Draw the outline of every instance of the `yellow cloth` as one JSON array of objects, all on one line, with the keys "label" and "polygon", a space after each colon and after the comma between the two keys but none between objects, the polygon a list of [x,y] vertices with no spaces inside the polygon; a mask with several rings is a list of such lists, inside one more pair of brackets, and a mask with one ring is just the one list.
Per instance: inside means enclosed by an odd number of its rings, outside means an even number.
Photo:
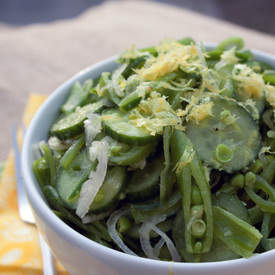
[{"label": "yellow cloth", "polygon": [[[0,184],[0,275],[34,275],[43,274],[42,269],[42,261],[38,235],[35,225],[31,225],[23,222],[20,218],[18,212],[15,171],[14,164],[14,154],[11,152],[5,165]],[[27,126],[30,122],[34,114],[46,97],[38,94],[34,94],[30,96],[23,119],[24,126]],[[69,273],[58,263],[57,265],[58,273],[64,275]],[[18,139],[20,145],[22,142],[22,133],[18,132]]]}]

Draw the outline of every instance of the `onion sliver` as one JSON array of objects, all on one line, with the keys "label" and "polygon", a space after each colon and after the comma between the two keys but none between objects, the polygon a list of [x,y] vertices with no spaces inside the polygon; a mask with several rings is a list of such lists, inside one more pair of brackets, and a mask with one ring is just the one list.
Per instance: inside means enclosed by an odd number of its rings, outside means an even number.
[{"label": "onion sliver", "polygon": [[110,236],[114,242],[118,245],[121,250],[126,253],[132,255],[137,256],[136,252],[135,254],[131,249],[129,249],[120,237],[116,229],[116,225],[120,217],[129,213],[131,211],[128,209],[121,209],[116,211],[109,217],[109,218],[107,222],[108,231]]},{"label": "onion sliver", "polygon": [[146,222],[143,223],[139,230],[140,238],[140,242],[142,249],[147,257],[149,258],[158,260],[159,259],[154,250],[150,242],[150,231],[152,230],[153,226],[165,220],[167,216],[163,215],[161,216],[155,216],[150,220]]},{"label": "onion sliver", "polygon": [[88,180],[84,182],[81,188],[80,195],[77,206],[76,213],[82,219],[88,212],[90,206],[99,190],[103,183],[106,175],[107,170],[108,158],[108,147],[106,143],[101,141],[94,141],[89,151],[93,153],[93,157],[98,160],[96,171],[92,171],[89,176]]},{"label": "onion sliver", "polygon": [[177,250],[175,246],[171,240],[167,235],[166,233],[162,231],[157,227],[154,224],[152,227],[153,232],[154,231],[162,237],[160,238],[163,238],[171,255],[173,261],[177,262],[181,260],[181,259]]}]

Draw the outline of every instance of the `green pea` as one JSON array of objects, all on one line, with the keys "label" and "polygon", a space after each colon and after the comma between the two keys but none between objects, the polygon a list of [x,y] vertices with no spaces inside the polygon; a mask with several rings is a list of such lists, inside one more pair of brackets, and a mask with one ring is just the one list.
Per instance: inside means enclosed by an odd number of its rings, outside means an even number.
[{"label": "green pea", "polygon": [[233,156],[233,152],[232,151],[228,146],[223,144],[219,144],[216,148],[216,158],[219,162],[224,163],[226,163],[232,160]]},{"label": "green pea", "polygon": [[[193,237],[199,238],[203,237],[204,233],[205,235],[206,230],[206,226],[205,222],[201,219],[197,219],[193,221],[191,225],[191,233]],[[194,248],[195,250],[195,247]]]},{"label": "green pea", "polygon": [[123,216],[119,218],[118,223],[118,231],[121,233],[123,233],[127,231],[131,226],[131,222],[127,217]]},{"label": "green pea", "polygon": [[202,250],[202,246],[203,246],[201,241],[197,241],[194,246],[194,253],[200,253]]},{"label": "green pea", "polygon": [[244,184],[244,176],[242,174],[238,174],[236,175],[232,178],[230,184],[231,182],[231,185],[239,188],[243,188]]},{"label": "green pea", "polygon": [[245,174],[245,184],[246,186],[250,186],[250,187],[254,186],[254,185],[256,181],[256,176],[253,172],[249,171],[249,172]]}]

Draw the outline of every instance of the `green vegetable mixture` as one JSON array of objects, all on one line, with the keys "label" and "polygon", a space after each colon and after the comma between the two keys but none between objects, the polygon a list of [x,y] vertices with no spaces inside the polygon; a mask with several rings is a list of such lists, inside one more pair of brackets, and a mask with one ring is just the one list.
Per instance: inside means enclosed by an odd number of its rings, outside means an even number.
[{"label": "green vegetable mixture", "polygon": [[175,41],[165,40],[157,46],[138,50],[133,47],[118,58],[118,68],[112,72],[103,72],[98,79],[90,79],[82,83],[74,83],[57,119],[50,129],[48,142],[42,141],[37,148],[40,157],[33,163],[34,174],[50,206],[58,217],[86,237],[103,245],[132,255],[170,261],[195,262],[220,261],[252,256],[275,248],[275,158],[273,154],[275,147],[275,128],[274,119],[275,97],[275,70],[268,64],[255,60],[252,51],[243,49],[244,43],[241,38],[233,37],[222,41],[214,50],[206,50],[202,44],[196,43],[190,38]]}]

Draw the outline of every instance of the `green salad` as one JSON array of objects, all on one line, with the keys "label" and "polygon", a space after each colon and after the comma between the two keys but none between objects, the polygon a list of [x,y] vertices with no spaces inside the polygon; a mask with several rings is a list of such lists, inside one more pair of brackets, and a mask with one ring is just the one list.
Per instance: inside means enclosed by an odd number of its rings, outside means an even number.
[{"label": "green salad", "polygon": [[111,72],[102,72],[98,79],[87,79],[84,83],[74,82],[70,92],[49,132],[49,139],[36,146],[37,159],[33,164],[33,172],[49,204],[57,216],[84,236],[105,246],[133,255],[160,260],[190,262],[220,261],[252,256],[275,248],[275,158],[273,154],[275,147],[275,128],[274,119],[275,97],[275,70],[268,64],[256,60],[250,50],[243,49],[244,43],[241,38],[232,37],[223,41],[215,48],[210,50],[190,38],[179,40],[164,40],[158,46],[142,49],[130,48],[117,59],[117,69]]}]

